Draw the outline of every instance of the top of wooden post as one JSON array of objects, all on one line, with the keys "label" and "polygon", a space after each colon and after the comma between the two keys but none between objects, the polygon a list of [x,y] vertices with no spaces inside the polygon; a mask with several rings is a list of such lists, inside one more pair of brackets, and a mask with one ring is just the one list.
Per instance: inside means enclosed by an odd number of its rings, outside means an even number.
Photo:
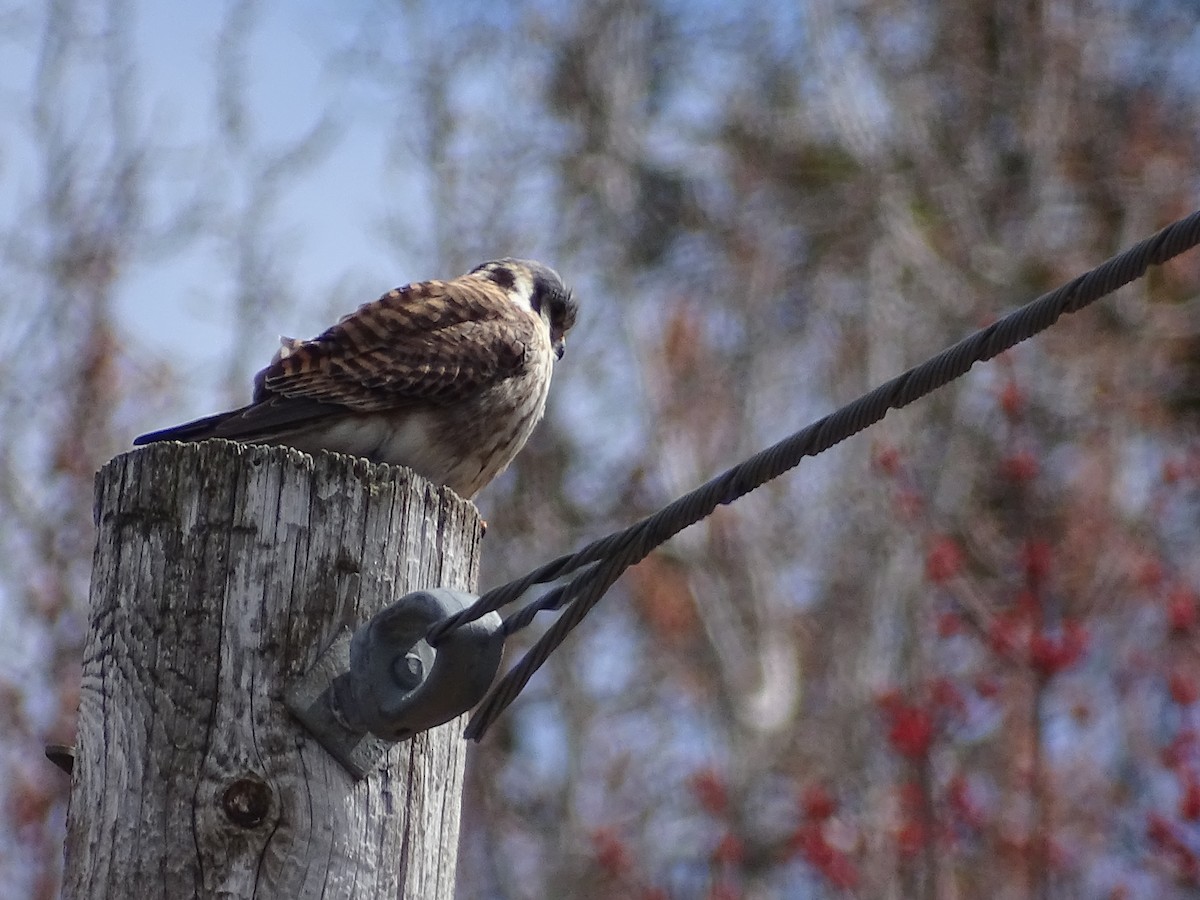
[{"label": "top of wooden post", "polygon": [[82,688],[78,745],[68,827],[65,897],[126,897],[134,884],[140,897],[451,897],[464,755],[460,719],[391,749],[377,771],[358,784],[287,714],[282,697],[287,682],[302,673],[342,627],[357,625],[408,591],[438,586],[474,591],[481,529],[475,506],[407,470],[334,454],[311,456],[290,449],[213,441],[196,444],[158,444],[112,459],[97,476],[96,515],[98,530]]}]

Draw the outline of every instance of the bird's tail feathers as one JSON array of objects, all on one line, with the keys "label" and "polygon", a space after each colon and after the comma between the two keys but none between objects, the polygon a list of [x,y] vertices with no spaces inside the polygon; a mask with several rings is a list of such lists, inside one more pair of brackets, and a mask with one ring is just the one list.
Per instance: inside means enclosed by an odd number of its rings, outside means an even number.
[{"label": "bird's tail feathers", "polygon": [[184,442],[204,440],[216,436],[218,427],[229,419],[242,413],[244,409],[219,413],[168,428],[140,435],[134,439],[133,444],[137,446],[166,441],[177,441]]}]

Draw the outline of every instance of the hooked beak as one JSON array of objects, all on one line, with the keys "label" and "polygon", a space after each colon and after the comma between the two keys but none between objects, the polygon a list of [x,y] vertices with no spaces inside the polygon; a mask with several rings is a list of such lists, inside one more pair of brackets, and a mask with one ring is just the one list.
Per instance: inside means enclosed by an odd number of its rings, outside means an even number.
[{"label": "hooked beak", "polygon": [[554,341],[552,345],[553,350],[557,359],[561,359],[563,357],[565,346],[565,339],[560,337],[560,338]]}]

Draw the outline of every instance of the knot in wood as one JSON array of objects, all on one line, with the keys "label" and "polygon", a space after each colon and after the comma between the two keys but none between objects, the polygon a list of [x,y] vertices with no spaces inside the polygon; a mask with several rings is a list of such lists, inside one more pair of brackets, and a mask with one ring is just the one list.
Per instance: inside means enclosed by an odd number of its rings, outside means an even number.
[{"label": "knot in wood", "polygon": [[222,807],[229,820],[240,827],[249,829],[257,827],[265,820],[271,807],[272,791],[264,781],[252,774],[235,780],[222,794]]}]

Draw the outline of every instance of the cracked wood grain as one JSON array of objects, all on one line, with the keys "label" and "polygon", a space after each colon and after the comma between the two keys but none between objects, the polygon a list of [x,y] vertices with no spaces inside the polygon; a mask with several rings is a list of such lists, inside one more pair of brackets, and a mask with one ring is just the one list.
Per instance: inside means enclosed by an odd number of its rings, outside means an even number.
[{"label": "cracked wood grain", "polygon": [[200,444],[160,444],[117,457],[97,474],[97,537],[66,851],[64,898],[452,898],[465,749],[460,719],[392,748],[378,771],[357,784],[288,714],[281,699],[286,682],[304,671],[343,625],[357,625],[407,591],[438,586],[475,590],[480,523],[474,506],[402,469],[340,456],[214,441]]}]

